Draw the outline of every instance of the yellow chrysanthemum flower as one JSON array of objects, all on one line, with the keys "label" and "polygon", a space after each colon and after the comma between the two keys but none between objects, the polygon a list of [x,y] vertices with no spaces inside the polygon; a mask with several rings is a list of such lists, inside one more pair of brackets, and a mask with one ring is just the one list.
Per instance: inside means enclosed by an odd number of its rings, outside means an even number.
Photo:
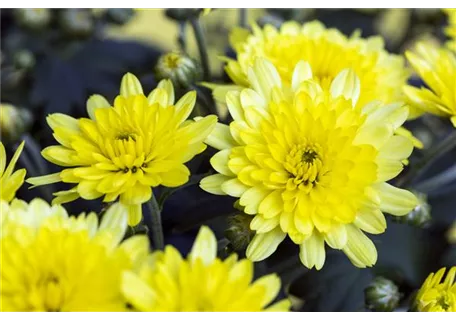
[{"label": "yellow chrysanthemum flower", "polygon": [[360,82],[352,70],[346,69],[339,73],[330,85],[330,93],[323,90],[313,79],[309,63],[299,62],[292,76],[291,90],[282,83],[279,73],[271,62],[258,58],[247,74],[252,88],[227,93],[227,106],[234,121],[228,125],[218,124],[206,142],[220,151],[211,160],[211,164],[219,174],[207,177],[201,181],[201,187],[210,193],[240,198],[239,202],[246,214],[255,215],[249,227],[257,232],[247,249],[247,257],[254,261],[263,260],[272,254],[287,235],[301,248],[300,259],[306,267],[321,269],[325,260],[325,242],[332,248],[343,250],[355,266],[362,267],[371,266],[376,263],[377,253],[374,244],[361,230],[374,234],[383,233],[387,225],[382,211],[395,215],[405,215],[417,205],[417,199],[412,193],[395,187],[385,182],[397,176],[403,168],[402,162],[412,153],[413,146],[409,139],[394,135],[394,131],[407,119],[408,108],[400,103],[385,105],[374,102],[361,108],[355,103],[360,94]]},{"label": "yellow chrysanthemum flower", "polygon": [[446,33],[452,40],[447,42],[448,47],[456,52],[456,9],[452,8],[454,9],[444,9],[444,10],[448,16],[448,25],[445,29]]},{"label": "yellow chrysanthemum flower", "polygon": [[188,258],[184,259],[174,247],[168,245],[165,250],[153,253],[140,269],[138,273],[125,272],[123,282],[123,291],[129,302],[136,310],[144,311],[288,311],[290,307],[290,300],[282,300],[270,306],[271,302],[275,299],[280,289],[280,279],[274,274],[264,276],[252,283],[253,275],[253,263],[246,259],[238,260],[235,253],[223,261],[216,257],[217,253],[217,242],[215,236],[209,228],[203,226],[199,232]]},{"label": "yellow chrysanthemum flower", "polygon": [[[395,102],[402,98],[401,88],[406,82],[408,75],[403,58],[399,56],[390,54],[385,50],[382,37],[360,38],[358,33],[348,38],[335,28],[328,29],[318,21],[313,21],[301,25],[295,22],[285,22],[279,30],[268,24],[262,29],[253,24],[253,34],[246,30],[238,28],[234,29],[230,37],[231,44],[237,53],[237,60],[228,60],[226,70],[228,74],[235,84],[244,87],[250,87],[251,85],[248,80],[248,70],[256,57],[264,57],[273,63],[282,78],[285,85],[290,85],[292,81],[292,76],[295,65],[301,60],[309,62],[314,75],[314,80],[318,82],[323,89],[327,89],[341,70],[348,68],[353,69],[360,79],[361,91],[359,99],[359,104],[363,105],[374,100],[381,100],[386,103]],[[223,96],[224,87],[222,86],[214,92],[215,96]]]},{"label": "yellow chrysanthemum flower", "polygon": [[23,184],[26,173],[26,169],[21,169],[13,172],[15,165],[22,151],[24,146],[24,142],[21,143],[15,152],[10,162],[6,168],[6,154],[4,146],[0,140],[0,199],[9,202],[14,198],[17,191],[21,186]]},{"label": "yellow chrysanthemum flower", "polygon": [[432,273],[429,275],[418,292],[415,301],[415,310],[422,312],[456,312],[456,285],[455,280],[456,270],[456,266],[453,266],[446,276],[445,280],[441,282],[447,268],[441,268],[436,274]]},{"label": "yellow chrysanthemum flower", "polygon": [[127,303],[121,292],[122,273],[127,270],[132,270],[139,266],[141,260],[147,256],[148,248],[147,236],[134,236],[121,243],[127,227],[128,212],[119,202],[108,209],[100,224],[95,213],[70,218],[60,205],[49,206],[43,200],[34,200],[28,205],[24,203],[17,203],[9,208],[2,208],[2,220],[8,221],[6,225],[2,225],[2,235],[0,239],[2,252],[0,299],[0,311],[127,311]]},{"label": "yellow chrysanthemum flower", "polygon": [[129,207],[129,225],[135,225],[140,222],[142,215],[142,204],[151,199],[152,188],[161,185],[169,187],[180,186],[188,181],[190,172],[184,164],[205,150],[206,146],[203,142],[214,126],[217,120],[216,116],[210,115],[199,121],[186,120],[195,105],[196,95],[194,91],[187,93],[174,106],[174,90],[171,81],[165,79],[146,97],[138,80],[133,74],[126,74],[122,80],[119,96],[115,99],[113,108],[101,95],[94,95],[87,101],[87,107],[90,118],[75,119],[63,114],[52,114],[46,119],[54,132],[54,136],[61,145],[48,147],[42,151],[42,156],[49,161],[68,168],[54,174],[28,179],[27,182],[37,186],[61,181],[76,184],[72,189],[55,193],[54,203],[63,203],[75,200],[79,197],[90,200],[104,196],[103,202],[115,201],[120,195],[120,202]]},{"label": "yellow chrysanthemum flower", "polygon": [[419,89],[408,85],[404,87],[404,91],[411,103],[421,110],[441,116],[449,117],[456,128],[456,55],[447,49],[435,47],[431,44],[422,43],[418,43],[416,47],[416,53],[409,51],[406,52],[407,59],[428,87],[427,89],[423,87]]}]

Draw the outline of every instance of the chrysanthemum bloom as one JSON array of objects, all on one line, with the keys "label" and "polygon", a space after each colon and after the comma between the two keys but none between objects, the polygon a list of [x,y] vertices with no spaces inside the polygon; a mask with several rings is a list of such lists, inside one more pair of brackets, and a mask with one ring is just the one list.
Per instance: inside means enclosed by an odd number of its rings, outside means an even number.
[{"label": "chrysanthemum bloom", "polygon": [[456,285],[455,280],[456,270],[456,266],[453,266],[446,276],[445,280],[441,282],[447,268],[441,268],[436,274],[432,273],[429,275],[418,292],[415,301],[415,310],[423,312],[456,312]]},{"label": "chrysanthemum bloom", "polygon": [[15,152],[12,159],[6,167],[6,154],[4,146],[0,140],[0,200],[8,202],[14,198],[17,191],[21,186],[23,184],[26,173],[26,169],[21,169],[13,172],[15,165],[22,151],[24,146],[24,142],[21,143]]},{"label": "chrysanthemum bloom", "polygon": [[405,215],[417,205],[417,199],[411,192],[397,188],[385,182],[397,176],[403,168],[402,162],[409,156],[413,148],[412,143],[406,138],[394,135],[394,131],[404,122],[408,114],[408,108],[399,103],[380,106],[376,101],[363,107],[353,107],[360,93],[359,80],[352,70],[346,69],[337,75],[330,85],[330,94],[313,81],[309,65],[304,62],[298,63],[293,74],[291,90],[284,86],[276,68],[266,60],[256,59],[254,67],[248,70],[248,79],[254,89],[228,92],[227,104],[234,121],[228,125],[218,124],[206,143],[220,150],[211,160],[211,164],[218,173],[201,180],[201,187],[210,193],[237,197],[246,214],[255,215],[249,227],[257,232],[247,249],[246,256],[254,261],[263,260],[272,254],[287,235],[300,247],[300,259],[306,267],[321,269],[325,260],[325,242],[332,248],[343,250],[355,266],[362,267],[371,266],[376,262],[377,254],[374,244],[362,231],[375,234],[384,232],[387,225],[382,211],[395,215]]},{"label": "chrysanthemum bloom", "polygon": [[416,47],[416,53],[409,51],[406,52],[407,59],[421,78],[426,84],[428,88],[423,87],[419,89],[408,85],[404,87],[404,91],[411,102],[418,108],[424,111],[432,113],[436,115],[449,117],[456,128],[456,54],[447,49],[435,47],[431,44],[422,43],[418,43]]},{"label": "chrysanthemum bloom", "polygon": [[123,282],[123,291],[130,304],[139,311],[288,311],[290,307],[290,300],[282,300],[274,304],[270,305],[277,295],[280,289],[280,279],[274,274],[264,276],[252,283],[253,275],[253,263],[246,259],[238,260],[235,253],[223,261],[217,258],[217,242],[215,236],[209,228],[203,226],[200,230],[190,253],[187,259],[183,259],[179,252],[172,246],[167,246],[164,251],[156,251],[140,268],[138,273],[125,272]]},{"label": "chrysanthemum bloom", "polygon": [[53,183],[61,181],[76,184],[72,189],[55,193],[54,203],[63,203],[75,200],[79,197],[89,200],[104,196],[103,202],[111,202],[120,197],[120,202],[129,207],[129,225],[137,225],[142,217],[141,205],[151,199],[152,188],[161,185],[168,187],[180,186],[188,181],[190,172],[184,164],[207,148],[203,141],[212,130],[217,120],[216,115],[208,116],[197,122],[186,120],[195,105],[196,95],[194,91],[187,93],[174,105],[174,91],[172,83],[168,80],[164,80],[146,97],[138,80],[133,74],[126,74],[122,80],[119,96],[115,99],[113,108],[102,96],[94,95],[88,100],[87,107],[90,118],[75,119],[63,114],[51,114],[47,120],[54,132],[54,136],[61,145],[48,147],[42,151],[42,156],[49,161],[68,168],[54,174],[26,180],[35,186]]},{"label": "chrysanthemum bloom", "polygon": [[444,9],[448,16],[448,25],[445,29],[446,33],[452,40],[447,43],[448,47],[456,52],[456,9],[452,8],[454,9]]},{"label": "chrysanthemum bloom", "polygon": [[[7,225],[2,225],[4,235],[1,237],[2,257],[1,267],[0,306],[1,311],[127,311],[127,304],[121,292],[122,273],[127,270],[132,270],[139,265],[140,260],[148,255],[148,242],[146,236],[134,236],[121,243],[127,227],[127,211],[119,202],[108,209],[100,224],[95,213],[69,218],[65,210],[59,205],[49,206],[43,200],[31,201],[28,209],[26,204],[11,206],[6,214]],[[31,216],[38,214],[39,218]]]}]

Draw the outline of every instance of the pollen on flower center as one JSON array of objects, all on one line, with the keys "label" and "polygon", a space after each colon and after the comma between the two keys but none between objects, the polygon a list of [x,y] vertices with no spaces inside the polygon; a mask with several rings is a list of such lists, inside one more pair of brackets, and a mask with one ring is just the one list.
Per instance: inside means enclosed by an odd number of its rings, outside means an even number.
[{"label": "pollen on flower center", "polygon": [[136,134],[132,133],[120,133],[116,135],[115,139],[117,140],[121,140],[128,141],[130,139],[134,141],[136,141]]},{"label": "pollen on flower center", "polygon": [[437,303],[440,307],[441,306],[442,309],[446,311],[450,308],[451,304],[450,303],[450,297],[445,293],[444,293],[438,298]]}]

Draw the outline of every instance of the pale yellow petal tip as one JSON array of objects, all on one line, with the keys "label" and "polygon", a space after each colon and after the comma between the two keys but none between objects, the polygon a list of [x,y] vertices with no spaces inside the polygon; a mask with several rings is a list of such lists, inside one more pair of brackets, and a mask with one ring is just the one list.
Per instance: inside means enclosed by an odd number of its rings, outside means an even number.
[{"label": "pale yellow petal tip", "polygon": [[197,259],[201,259],[204,264],[208,264],[214,261],[216,257],[217,253],[217,240],[214,234],[210,228],[206,226],[202,226],[199,231],[194,243],[190,252],[190,256],[192,261],[196,261]]},{"label": "pale yellow petal tip", "polygon": [[336,77],[331,84],[330,91],[331,91],[331,95],[335,98],[342,96],[353,101],[353,105],[356,105],[360,95],[361,89],[360,79],[352,69],[348,68],[341,71]]},{"label": "pale yellow petal tip", "polygon": [[110,105],[108,101],[102,96],[97,94],[93,94],[95,95],[91,95],[87,101],[86,106],[87,112],[90,118],[90,119],[95,120],[95,111],[100,108],[105,108],[110,107]]},{"label": "pale yellow petal tip", "polygon": [[140,82],[136,76],[131,73],[126,73],[121,80],[120,95],[126,97],[143,94],[143,90]]},{"label": "pale yellow petal tip", "polygon": [[456,128],[456,116],[454,116],[450,118],[451,121],[454,127]]}]

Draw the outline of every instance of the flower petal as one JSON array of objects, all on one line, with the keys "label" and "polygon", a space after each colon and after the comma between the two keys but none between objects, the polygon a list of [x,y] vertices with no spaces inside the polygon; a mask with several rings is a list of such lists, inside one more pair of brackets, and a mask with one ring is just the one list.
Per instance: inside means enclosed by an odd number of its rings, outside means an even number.
[{"label": "flower petal", "polygon": [[275,252],[278,246],[286,237],[286,233],[282,232],[279,226],[273,230],[269,232],[265,233],[256,234],[252,240],[247,248],[246,253],[247,258],[253,261],[260,261],[265,259]]}]

